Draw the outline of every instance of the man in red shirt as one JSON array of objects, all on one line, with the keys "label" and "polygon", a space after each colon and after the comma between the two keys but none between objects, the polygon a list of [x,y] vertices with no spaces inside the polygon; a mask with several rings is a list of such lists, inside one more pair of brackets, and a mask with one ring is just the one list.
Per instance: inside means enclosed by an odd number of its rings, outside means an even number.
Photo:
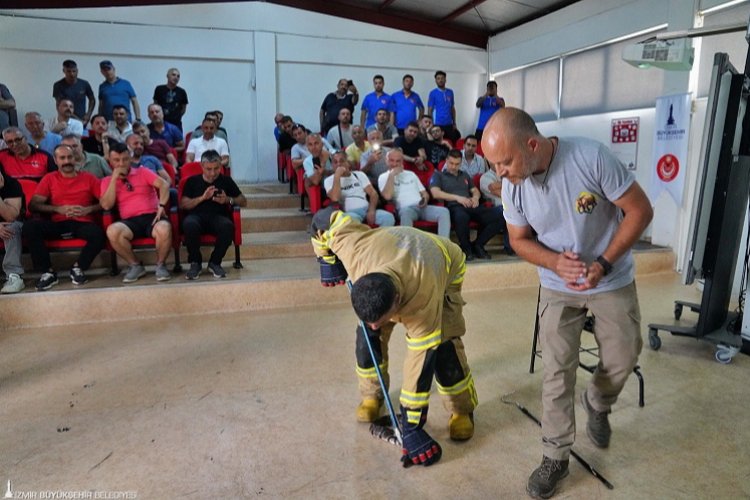
[{"label": "man in red shirt", "polygon": [[93,260],[104,247],[105,237],[103,229],[94,219],[93,214],[101,210],[98,200],[99,196],[99,179],[86,172],[77,172],[72,148],[66,145],[59,145],[54,149],[55,159],[58,170],[43,177],[30,201],[29,205],[30,211],[50,215],[49,219],[33,219],[25,221],[22,231],[30,252],[35,270],[43,273],[36,283],[37,291],[47,290],[59,282],[57,276],[51,264],[49,252],[45,245],[44,238],[60,238],[64,233],[86,240],[86,244],[70,270],[70,277],[74,285],[81,285],[88,282],[84,272],[89,268]]},{"label": "man in red shirt", "polygon": [[164,263],[170,251],[172,237],[172,228],[166,217],[166,210],[169,199],[169,184],[155,173],[144,167],[131,168],[131,154],[123,143],[111,145],[109,160],[113,171],[111,175],[101,180],[101,205],[104,210],[111,210],[116,204],[121,219],[107,227],[107,236],[111,245],[119,256],[128,262],[129,267],[123,279],[124,283],[135,282],[146,273],[144,266],[135,256],[131,243],[134,238],[150,237],[155,239],[157,257],[155,274],[158,281],[165,281],[172,278]]},{"label": "man in red shirt", "polygon": [[18,179],[23,178],[38,181],[46,174],[57,170],[53,159],[48,153],[30,146],[22,131],[16,127],[8,127],[2,133],[4,141],[9,149],[0,151],[0,165],[5,175]]}]

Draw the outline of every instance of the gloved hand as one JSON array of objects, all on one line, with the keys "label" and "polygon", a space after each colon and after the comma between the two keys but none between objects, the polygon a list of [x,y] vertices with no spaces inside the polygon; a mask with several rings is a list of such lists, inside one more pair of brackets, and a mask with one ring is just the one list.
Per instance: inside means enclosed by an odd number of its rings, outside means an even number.
[{"label": "gloved hand", "polygon": [[439,461],[442,454],[442,450],[440,446],[423,428],[427,414],[427,408],[422,409],[418,424],[408,422],[408,410],[401,405],[401,420],[402,426],[403,454],[401,459],[403,467],[407,468],[413,465],[420,465],[429,466]]},{"label": "gloved hand", "polygon": [[342,262],[333,254],[323,257],[319,257],[318,261],[320,265],[321,279],[321,284],[325,287],[331,287],[344,284],[348,276],[348,274]]}]

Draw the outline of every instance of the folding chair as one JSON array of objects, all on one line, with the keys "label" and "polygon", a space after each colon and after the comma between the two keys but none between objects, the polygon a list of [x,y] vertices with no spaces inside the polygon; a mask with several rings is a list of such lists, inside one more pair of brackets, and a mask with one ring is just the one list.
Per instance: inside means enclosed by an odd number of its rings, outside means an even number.
[{"label": "folding chair", "polygon": [[[536,356],[542,358],[542,351],[538,346],[539,324],[539,308],[541,289],[541,285],[538,290],[537,304],[530,362],[529,373],[534,374]],[[580,358],[580,354],[589,355],[599,360],[598,347],[586,347],[580,346],[579,351],[579,367],[592,374],[596,369],[598,363],[584,363]],[[639,407],[645,406],[644,395],[644,380],[640,370],[640,366],[636,365],[633,370],[638,380],[639,388]],[[593,334],[596,322],[594,315],[588,315],[584,324],[583,330]]]}]

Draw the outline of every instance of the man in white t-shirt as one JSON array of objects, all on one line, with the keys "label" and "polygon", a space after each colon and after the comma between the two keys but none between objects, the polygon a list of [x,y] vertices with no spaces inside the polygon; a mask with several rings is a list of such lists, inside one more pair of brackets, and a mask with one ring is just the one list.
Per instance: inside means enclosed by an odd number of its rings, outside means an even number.
[{"label": "man in white t-shirt", "polygon": [[56,106],[57,112],[57,116],[49,121],[49,130],[54,133],[61,135],[75,134],[79,137],[83,135],[84,129],[83,123],[74,117],[74,103],[69,99],[63,98],[58,101]]},{"label": "man in white t-shirt", "polygon": [[413,172],[403,169],[403,152],[399,149],[392,149],[386,155],[386,160],[389,170],[379,176],[378,183],[380,191],[384,199],[395,203],[400,220],[400,226],[413,226],[413,220],[424,220],[438,223],[438,235],[449,238],[450,226],[450,213],[447,208],[428,204],[429,200],[429,194],[417,176]]},{"label": "man in white t-shirt", "polygon": [[218,152],[221,157],[221,163],[225,168],[229,163],[229,152],[227,142],[223,139],[215,135],[217,128],[217,124],[213,119],[207,118],[201,123],[202,136],[191,140],[187,147],[186,154],[186,162],[193,162],[196,158],[200,158],[203,153],[208,150],[214,150]]},{"label": "man in white t-shirt", "polygon": [[370,225],[375,224],[379,226],[393,226],[395,222],[394,216],[387,211],[377,209],[379,197],[366,175],[359,171],[353,171],[344,151],[340,151],[333,155],[332,162],[334,174],[324,179],[324,186],[329,199],[340,204],[345,212],[354,219]]}]

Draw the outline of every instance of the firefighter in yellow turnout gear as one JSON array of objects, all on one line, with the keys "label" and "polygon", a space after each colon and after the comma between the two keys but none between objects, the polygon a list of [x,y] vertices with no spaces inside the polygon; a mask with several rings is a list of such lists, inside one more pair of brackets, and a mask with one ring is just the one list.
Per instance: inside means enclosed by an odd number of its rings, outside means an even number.
[{"label": "firefighter in yellow turnout gear", "polygon": [[[461,338],[465,332],[461,291],[465,270],[465,256],[459,246],[444,238],[409,227],[385,227],[374,229],[359,223],[340,211],[325,210],[317,213],[313,221],[313,245],[316,255],[330,262],[337,257],[343,264],[352,282],[352,304],[358,316],[368,327],[372,344],[386,384],[388,363],[387,344],[395,323],[402,323],[406,329],[407,354],[404,363],[403,383],[400,395],[405,465],[418,464],[429,465],[440,459],[440,446],[423,430],[429,404],[429,396],[433,375],[445,406],[451,415],[449,426],[450,437],[455,440],[471,439],[474,430],[473,411],[477,404],[476,392]],[[357,410],[358,420],[370,421],[377,418],[383,398],[370,355],[359,330],[357,336],[357,372],[363,401]]]}]

